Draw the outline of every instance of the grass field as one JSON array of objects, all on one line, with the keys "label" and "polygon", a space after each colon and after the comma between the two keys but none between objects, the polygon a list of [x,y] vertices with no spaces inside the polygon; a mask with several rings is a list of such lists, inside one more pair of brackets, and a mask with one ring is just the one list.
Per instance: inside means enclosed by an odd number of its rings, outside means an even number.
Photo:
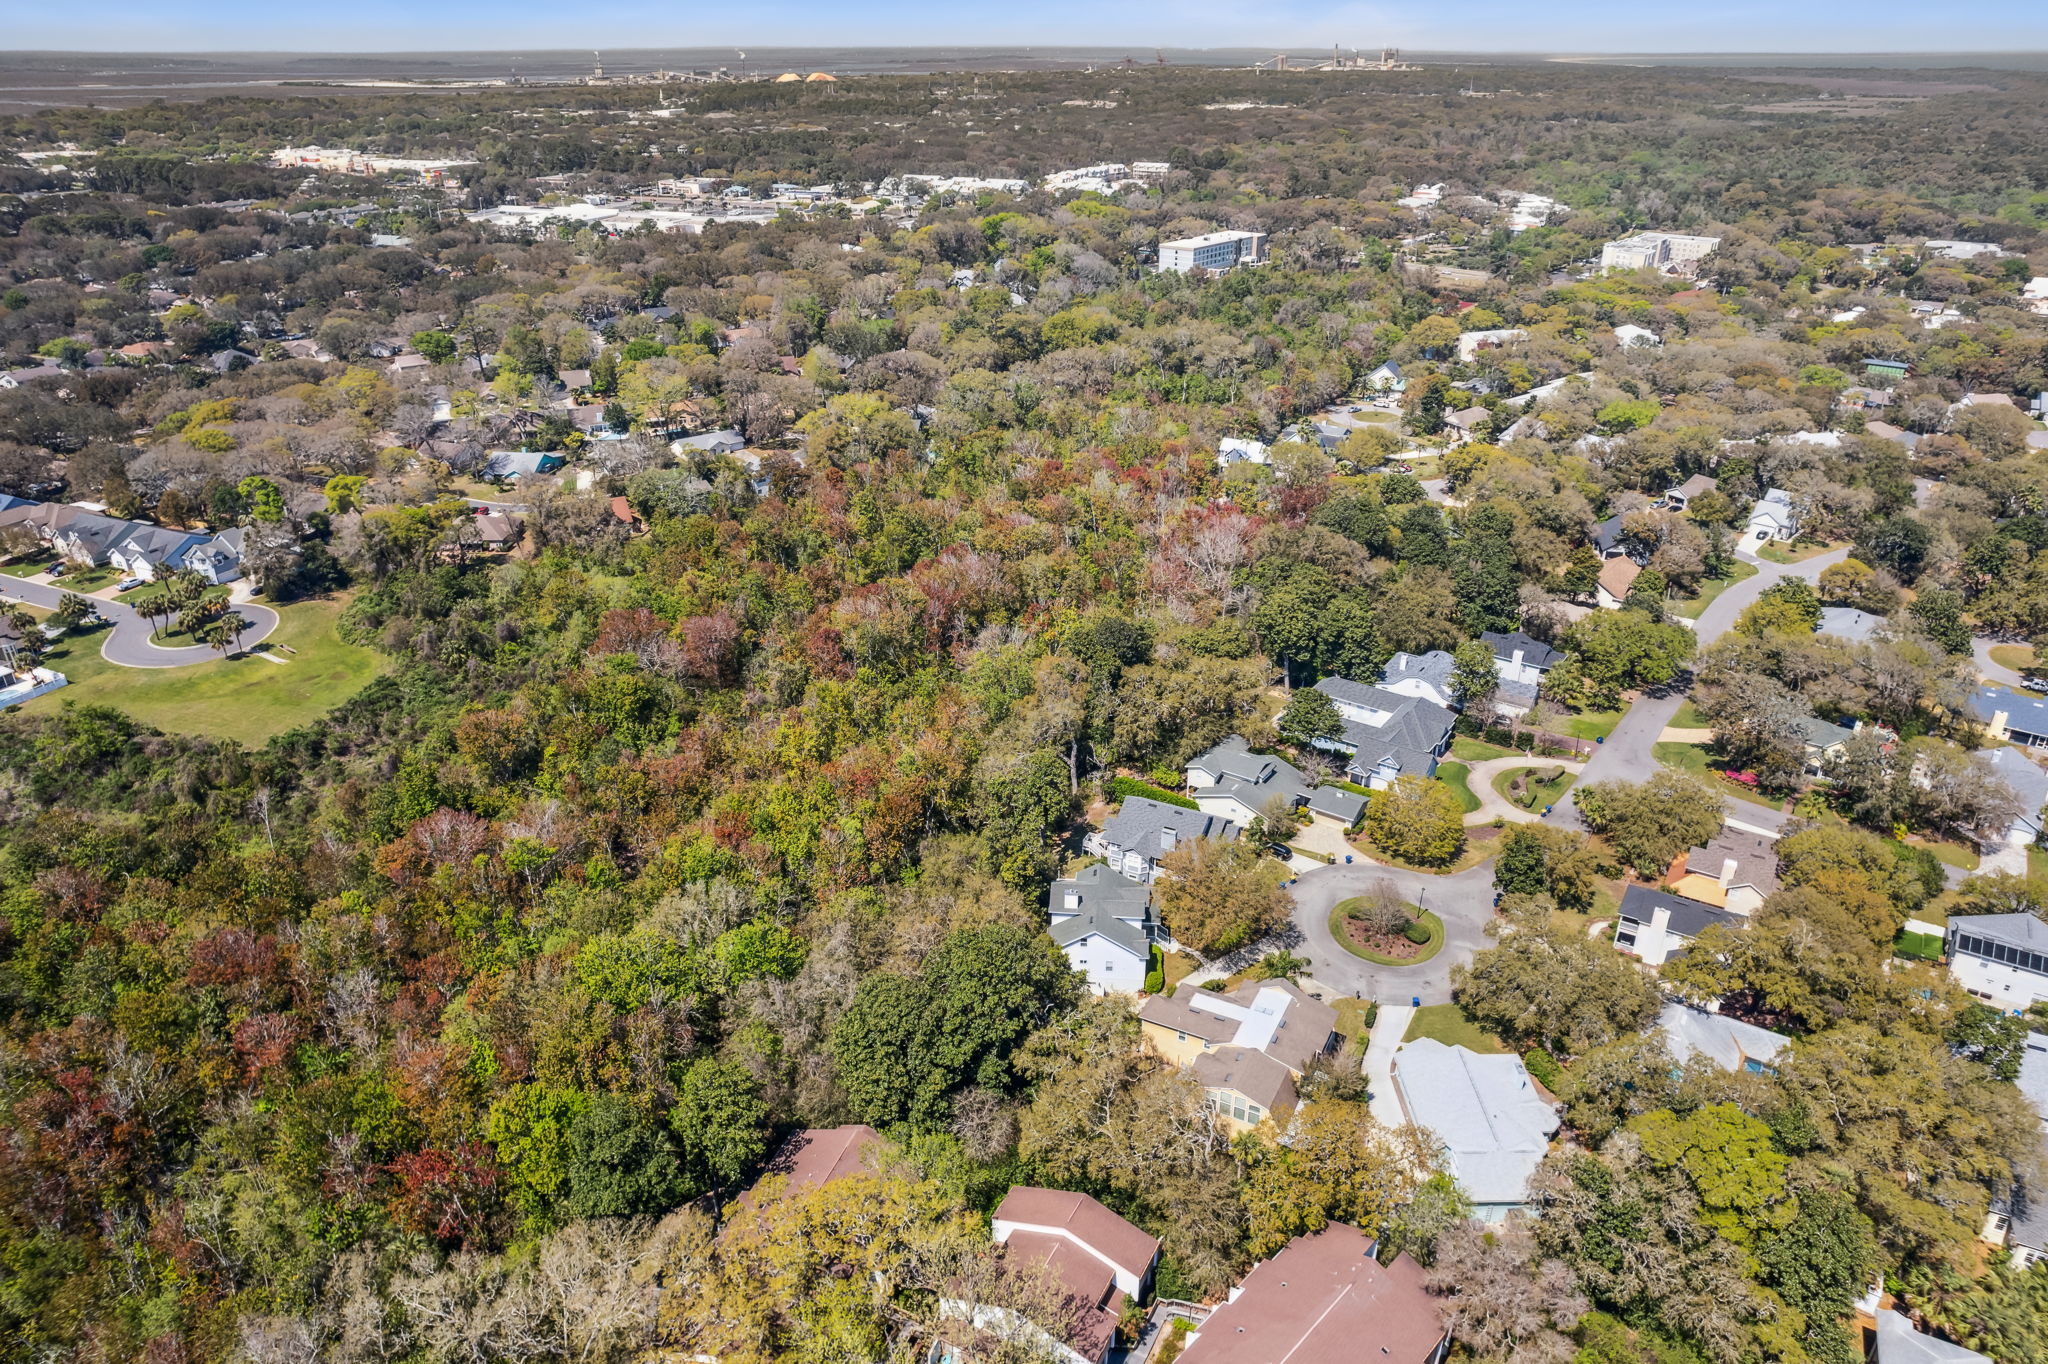
[{"label": "grass field", "polygon": [[1426,1005],[1415,1012],[1403,1041],[1414,1041],[1425,1037],[1434,1039],[1447,1045],[1460,1046],[1482,1054],[1503,1054],[1509,1050],[1499,1040],[1484,1032],[1467,1016],[1458,1004]]},{"label": "grass field", "polygon": [[1989,651],[1989,656],[1994,663],[2024,673],[2032,672],[2037,666],[2035,651],[2031,646],[2019,644],[2004,644],[1993,646]]},{"label": "grass field", "polygon": [[[1442,948],[1445,936],[1444,924],[1435,913],[1420,912],[1415,919],[1429,931],[1429,939],[1414,957],[1398,958],[1377,953],[1352,941],[1346,926],[1347,907],[1360,901],[1356,898],[1341,902],[1332,909],[1329,919],[1330,932],[1340,946],[1361,959],[1388,966],[1409,966],[1421,964],[1433,958]],[[1409,908],[1412,912],[1416,907],[1410,904]]]},{"label": "grass field", "polygon": [[1495,745],[1467,737],[1454,737],[1451,749],[1452,758],[1468,763],[1520,755],[1520,750]]},{"label": "grass field", "polygon": [[[99,652],[106,635],[104,630],[58,643],[47,662],[70,679],[71,685],[29,703],[29,711],[53,711],[66,702],[112,705],[160,730],[234,740],[252,748],[283,732],[317,719],[358,692],[388,666],[386,660],[370,649],[343,643],[335,630],[344,602],[337,598],[298,603],[281,608],[278,631],[247,654],[178,668],[134,670],[107,662]],[[257,654],[270,652],[290,661],[280,665]]]},{"label": "grass field", "polygon": [[1706,581],[1694,597],[1668,602],[1668,608],[1672,613],[1695,619],[1726,589],[1754,575],[1759,571],[1755,565],[1735,559],[1730,576]]},{"label": "grass field", "polygon": [[1796,564],[1829,552],[1840,547],[1840,542],[1811,542],[1803,541],[1794,541],[1794,548],[1789,551],[1776,544],[1762,546],[1757,552],[1758,558],[1782,565]]},{"label": "grass field", "polygon": [[1980,865],[1981,857],[1975,849],[1962,844],[1943,840],[1935,840],[1911,834],[1905,841],[1911,846],[1925,848],[1939,861],[1946,865],[1972,872]]},{"label": "grass field", "polygon": [[1329,1001],[1337,1016],[1336,1030],[1342,1037],[1355,1041],[1362,1048],[1368,1038],[1369,1031],[1365,1023],[1366,1012],[1370,1007],[1370,1001],[1352,997],[1344,997]]},{"label": "grass field", "polygon": [[1620,711],[1596,712],[1589,711],[1565,717],[1557,727],[1558,731],[1574,738],[1589,741],[1606,738],[1618,725],[1624,713]]},{"label": "grass field", "polygon": [[1440,763],[1436,775],[1438,779],[1448,786],[1458,795],[1465,813],[1472,813],[1480,808],[1480,799],[1471,789],[1469,783],[1469,768],[1462,762],[1451,761]]},{"label": "grass field", "polygon": [[1659,763],[1700,778],[1721,793],[1767,809],[1782,810],[1783,802],[1755,791],[1738,783],[1723,780],[1712,764],[1712,756],[1703,745],[1674,742],[1659,742],[1653,746],[1653,755]]},{"label": "grass field", "polygon": [[1685,729],[1702,729],[1711,728],[1706,719],[1699,711],[1691,699],[1687,699],[1670,722],[1670,727]]},{"label": "grass field", "polygon": [[1563,772],[1555,779],[1545,782],[1530,782],[1522,795],[1518,797],[1510,789],[1510,783],[1518,776],[1550,769],[1541,765],[1525,769],[1508,769],[1497,774],[1493,781],[1494,790],[1506,800],[1524,809],[1535,810],[1555,803],[1576,781],[1575,773]]}]

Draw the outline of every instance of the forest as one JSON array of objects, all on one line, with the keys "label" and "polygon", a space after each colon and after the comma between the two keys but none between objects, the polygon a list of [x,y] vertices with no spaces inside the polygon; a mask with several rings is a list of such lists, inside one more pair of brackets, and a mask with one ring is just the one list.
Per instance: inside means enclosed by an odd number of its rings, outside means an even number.
[{"label": "forest", "polygon": [[[1165,1242],[1158,1295],[1213,1302],[1294,1236],[1349,1222],[1427,1265],[1463,1358],[1610,1364],[1855,1364],[1852,1305],[1877,1279],[1922,1321],[1999,1360],[2048,1364],[2048,1276],[1980,1243],[1985,1214],[2043,1178],[2041,1119],[2013,1083],[2031,1019],[1999,1014],[1893,945],[1915,915],[2048,912],[2048,874],[1945,878],[1927,847],[1987,835],[2015,811],[1975,767],[1973,641],[2048,649],[2048,452],[2025,408],[2048,384],[2048,321],[2025,291],[2048,267],[2042,77],[1951,71],[1886,113],[1760,115],[1786,88],[1727,71],[1498,67],[1489,98],[1462,96],[1449,74],[1052,73],[695,88],[664,118],[651,90],[571,88],[68,108],[0,120],[0,366],[64,371],[0,389],[0,490],[185,527],[247,526],[264,603],[333,606],[335,643],[377,655],[368,684],[262,741],[151,723],[82,683],[0,717],[0,1348],[19,1361],[909,1360],[949,1334],[941,1287],[987,1271],[986,1214],[1019,1182],[1087,1192]],[[1534,720],[1555,729],[1686,679],[1725,765],[1792,794],[1812,717],[1882,725],[1897,747],[1856,750],[1778,839],[1779,886],[1755,916],[1652,974],[1586,928],[1719,824],[1719,792],[1679,773],[1594,789],[1586,831],[1515,824],[1492,842],[1501,911],[1457,981],[1463,1013],[1555,1093],[1565,1117],[1528,1218],[1484,1230],[1425,1140],[1373,1118],[1359,1067],[1369,1021],[1302,1080],[1304,1107],[1233,1138],[1193,1080],[1146,1049],[1127,998],[1090,996],[1046,932],[1046,895],[1125,784],[1172,792],[1189,760],[1232,735],[1312,766],[1311,683],[1519,629],[1563,654]],[[1006,176],[1156,155],[1173,173],[1120,195],[988,194],[675,233],[487,229],[463,210],[689,175],[864,182],[910,171]],[[1848,551],[1809,588],[1773,589],[1717,641],[1682,626],[1736,578],[1748,508],[1775,487],[1798,498],[1807,541]],[[1286,917],[1263,876],[1218,853],[1160,897],[1177,939],[1216,958]],[[891,1150],[871,1184],[735,1205],[790,1132],[867,1122]],[[1794,1039],[1775,1071],[1671,1063],[1653,1029],[1664,1000],[1711,1001]],[[469,158],[460,192],[265,165],[270,149],[302,142]],[[1700,278],[1588,270],[1602,243],[1644,227],[1718,235]],[[1213,278],[1152,272],[1158,242],[1222,227],[1272,233],[1271,263]],[[1620,610],[1594,610],[1607,520],[1644,564]],[[1406,391],[1327,443],[1300,424],[1359,400],[1390,361]],[[1426,860],[1431,814],[1373,798],[1374,837]],[[1861,643],[1813,633],[1823,604],[1889,616],[1898,628]],[[561,479],[491,480],[491,457],[510,448],[566,460]],[[518,506],[517,543],[480,546],[468,498]],[[1551,194],[1568,208],[1516,234],[1493,194]],[[1431,242],[1486,263],[1483,284],[1447,286],[1422,254]],[[1676,514],[1664,493],[1705,473],[1717,489]],[[1260,441],[1268,462],[1219,465],[1224,439]],[[1429,215],[1396,202],[1425,180],[1450,186]],[[743,455],[671,441],[730,428]],[[1926,249],[1930,237],[1997,245],[1965,259]],[[1460,360],[1461,335],[1523,334]],[[17,157],[70,144],[74,169]]]}]

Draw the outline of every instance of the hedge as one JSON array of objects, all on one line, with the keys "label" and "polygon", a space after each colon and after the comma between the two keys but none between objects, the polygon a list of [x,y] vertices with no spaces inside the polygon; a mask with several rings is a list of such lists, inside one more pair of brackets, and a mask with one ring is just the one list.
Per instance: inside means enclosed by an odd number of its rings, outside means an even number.
[{"label": "hedge", "polygon": [[1192,810],[1200,810],[1198,804],[1191,798],[1134,778],[1118,776],[1110,779],[1106,792],[1110,801],[1119,804],[1131,796],[1146,797],[1171,805]]},{"label": "hedge", "polygon": [[1289,844],[1287,846],[1290,852],[1326,864],[1334,863],[1336,859],[1333,855]]},{"label": "hedge", "polygon": [[1556,1092],[1562,1079],[1562,1069],[1548,1050],[1538,1047],[1530,1049],[1524,1056],[1524,1064],[1529,1073],[1547,1089]]},{"label": "hedge", "polygon": [[1153,944],[1150,948],[1148,965],[1143,988],[1146,993],[1156,995],[1164,992],[1165,984],[1164,961],[1163,951],[1159,945]]}]

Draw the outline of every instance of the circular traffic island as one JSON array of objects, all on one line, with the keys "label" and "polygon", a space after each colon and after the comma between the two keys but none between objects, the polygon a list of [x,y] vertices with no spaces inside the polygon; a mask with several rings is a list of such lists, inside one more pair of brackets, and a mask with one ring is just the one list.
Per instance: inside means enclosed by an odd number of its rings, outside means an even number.
[{"label": "circular traffic island", "polygon": [[1381,965],[1400,967],[1418,965],[1431,959],[1444,947],[1445,926],[1436,914],[1419,910],[1415,904],[1405,904],[1405,922],[1389,930],[1386,916],[1368,895],[1341,900],[1329,913],[1329,930],[1336,942],[1356,957]]}]

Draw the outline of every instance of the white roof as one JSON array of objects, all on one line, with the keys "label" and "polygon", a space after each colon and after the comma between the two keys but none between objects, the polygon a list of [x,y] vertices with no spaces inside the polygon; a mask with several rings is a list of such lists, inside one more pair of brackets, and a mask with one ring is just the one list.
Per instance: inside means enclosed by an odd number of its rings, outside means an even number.
[{"label": "white roof", "polygon": [[1876,1359],[1879,1364],[1991,1364],[1987,1356],[1918,1331],[1907,1317],[1891,1309],[1880,1309],[1876,1315]]},{"label": "white roof", "polygon": [[1692,1054],[1704,1054],[1728,1071],[1739,1069],[1747,1058],[1768,1064],[1791,1040],[1782,1034],[1715,1013],[1670,1002],[1661,1010],[1658,1022],[1674,1060],[1682,1063]]},{"label": "white roof", "polygon": [[1392,1070],[1403,1108],[1412,1121],[1433,1133],[1445,1151],[1449,1171],[1472,1200],[1480,1204],[1516,1204],[1524,1200],[1529,1179],[1547,1152],[1550,1136],[1559,1128],[1558,1114],[1537,1093],[1519,1057],[1511,1055],[1482,1055],[1425,1038],[1403,1044],[1396,1052]]},{"label": "white roof", "polygon": [[1247,239],[1263,235],[1255,232],[1238,230],[1221,230],[1194,237],[1161,242],[1161,250],[1172,249],[1194,249],[1206,246]]}]

